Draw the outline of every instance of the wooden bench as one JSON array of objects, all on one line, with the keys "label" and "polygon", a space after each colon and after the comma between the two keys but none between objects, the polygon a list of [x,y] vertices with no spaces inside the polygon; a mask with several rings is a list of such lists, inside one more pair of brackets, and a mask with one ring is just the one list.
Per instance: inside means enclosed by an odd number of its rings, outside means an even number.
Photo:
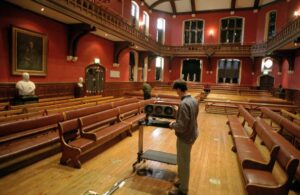
[{"label": "wooden bench", "polygon": [[[59,130],[60,138],[62,146],[62,156],[59,162],[64,165],[67,164],[68,160],[71,160],[76,168],[81,168],[81,162],[79,158],[84,154],[92,150],[109,141],[124,132],[130,130],[130,125],[122,122],[118,121],[119,110],[117,108],[113,108],[102,112],[96,113],[81,117],[77,120],[75,119],[59,123]],[[76,130],[76,135],[78,132],[79,127],[80,136],[73,140],[68,142],[64,139],[65,134],[70,132]]]},{"label": "wooden bench", "polygon": [[110,109],[120,106],[128,104],[137,102],[138,100],[135,98],[131,98],[127,99],[110,102],[104,103],[94,106],[72,110],[66,111],[63,113],[65,120],[69,120],[72,119],[77,118],[91,114],[92,114]]},{"label": "wooden bench", "polygon": [[289,119],[298,125],[300,125],[300,116],[293,113],[286,111],[288,110],[281,109],[280,111],[281,115]]},{"label": "wooden bench", "polygon": [[[256,135],[255,128],[256,121],[255,119],[243,106],[239,105],[239,112],[237,116],[229,115],[228,118],[227,124],[229,127],[229,132],[228,132],[233,138],[238,137],[242,137],[249,138],[252,140],[254,140]],[[248,135],[245,128],[246,122],[248,125],[252,130],[252,131],[251,135]],[[237,151],[236,150],[235,144],[232,148],[233,151]],[[239,116],[243,117],[243,121],[241,122],[239,118]],[[233,141],[235,140],[234,138]]]},{"label": "wooden bench", "polygon": [[273,122],[280,126],[279,127],[278,133],[279,133],[283,136],[293,144],[299,149],[300,149],[300,126],[294,123],[288,119],[277,113],[267,108],[263,107],[261,110],[263,116],[267,116],[271,121],[271,126]]},{"label": "wooden bench", "polygon": [[[299,168],[299,152],[288,142],[281,136],[277,133],[273,131],[271,127],[263,120],[257,118],[257,131],[258,135],[263,137],[265,135],[269,136],[274,144],[279,147],[278,153],[276,156],[276,161],[280,166],[283,170],[286,176],[284,181],[280,181],[273,175],[272,170],[262,169],[258,169],[255,167],[244,167],[242,170],[246,186],[246,191],[251,195],[264,195],[269,194],[284,195],[288,194],[289,188],[296,173]],[[269,142],[265,142],[267,146]]]},{"label": "wooden bench", "polygon": [[[39,118],[29,119],[20,121],[16,121],[9,123],[0,124],[0,168],[1,172],[6,172],[10,169],[14,169],[14,165],[32,158],[32,154],[36,154],[38,150],[44,150],[46,146],[52,147],[59,139],[57,129],[57,123],[63,120],[62,115],[55,114],[57,115],[44,116]],[[46,156],[45,151],[42,152],[37,155]]]},{"label": "wooden bench", "polygon": [[279,150],[279,147],[273,139],[270,133],[261,130],[262,126],[260,124],[260,120],[262,119],[256,119],[257,123],[255,126],[255,130],[258,135],[265,144],[270,151],[270,154],[269,159],[265,159],[253,140],[248,137],[243,137],[233,136],[234,140],[239,163],[241,164],[242,170],[247,169],[258,169],[271,171],[273,168],[277,154]]},{"label": "wooden bench", "polygon": [[21,120],[25,120],[31,118],[41,117],[41,116],[45,115],[45,113],[43,110],[41,111],[29,113],[26,113],[14,115],[9,116],[5,117],[0,117],[0,123],[8,123],[14,121]]},{"label": "wooden bench", "polygon": [[[119,113],[118,118],[119,116],[119,121],[121,121],[129,125],[130,125],[130,130],[132,130],[134,127],[138,126],[138,122],[146,118],[146,114],[142,113],[141,112],[141,103],[134,103],[130,104],[121,106],[118,107]],[[130,132],[129,130],[129,132],[131,136],[131,131]]]}]

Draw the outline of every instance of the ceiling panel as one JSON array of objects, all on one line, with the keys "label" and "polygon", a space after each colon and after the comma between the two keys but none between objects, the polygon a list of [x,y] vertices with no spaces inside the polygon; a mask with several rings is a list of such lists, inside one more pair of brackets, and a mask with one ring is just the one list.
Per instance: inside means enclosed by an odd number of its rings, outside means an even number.
[{"label": "ceiling panel", "polygon": [[272,2],[276,0],[260,0],[259,6],[261,6]]},{"label": "ceiling panel", "polygon": [[195,0],[195,6],[197,11],[212,10],[225,9],[229,9],[231,6],[231,0]]},{"label": "ceiling panel", "polygon": [[182,1],[182,0],[180,1],[175,1],[176,11],[180,13],[183,12],[191,12],[191,3],[186,1]]},{"label": "ceiling panel", "polygon": [[18,0],[20,1],[12,0],[6,0],[9,2],[17,5],[21,7],[29,10],[34,12],[45,16],[53,19],[64,23],[69,24],[79,23],[79,21],[75,20],[75,19],[63,14],[47,8],[44,8],[44,10],[42,13],[41,8],[44,7],[30,0]]},{"label": "ceiling panel", "polygon": [[254,6],[254,4],[255,0],[236,0],[236,8],[250,8]]},{"label": "ceiling panel", "polygon": [[144,0],[145,3],[149,6],[150,6],[157,1],[159,0]]},{"label": "ceiling panel", "polygon": [[170,2],[164,2],[160,4],[155,7],[154,9],[157,10],[163,11],[169,13],[173,13],[173,12]]}]

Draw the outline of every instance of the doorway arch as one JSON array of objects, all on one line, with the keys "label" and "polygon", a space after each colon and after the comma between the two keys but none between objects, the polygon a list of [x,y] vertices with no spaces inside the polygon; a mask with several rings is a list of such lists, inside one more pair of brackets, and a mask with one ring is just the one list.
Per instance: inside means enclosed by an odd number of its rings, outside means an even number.
[{"label": "doorway arch", "polygon": [[272,90],[273,86],[274,88],[274,77],[270,75],[261,75],[259,78],[259,88],[263,90],[270,90],[268,91]]},{"label": "doorway arch", "polygon": [[105,76],[105,68],[99,64],[91,64],[86,67],[85,72],[86,91],[87,94],[93,95],[102,94],[104,90]]}]

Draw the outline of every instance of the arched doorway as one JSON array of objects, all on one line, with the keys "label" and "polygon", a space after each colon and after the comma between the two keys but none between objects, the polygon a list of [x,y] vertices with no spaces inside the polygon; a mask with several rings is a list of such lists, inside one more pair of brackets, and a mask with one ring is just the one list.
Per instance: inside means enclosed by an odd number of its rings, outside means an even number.
[{"label": "arched doorway", "polygon": [[102,66],[98,64],[91,64],[86,67],[85,73],[86,89],[86,93],[91,95],[102,94],[104,89],[105,75],[105,68]]},{"label": "arched doorway", "polygon": [[201,81],[201,67],[202,61],[198,59],[185,59],[184,61],[183,59],[181,70],[181,78],[186,81],[190,81],[199,82]]},{"label": "arched doorway", "polygon": [[271,90],[273,88],[274,84],[274,77],[273,77],[269,75],[263,75],[260,77],[259,84],[259,88],[263,90]]}]

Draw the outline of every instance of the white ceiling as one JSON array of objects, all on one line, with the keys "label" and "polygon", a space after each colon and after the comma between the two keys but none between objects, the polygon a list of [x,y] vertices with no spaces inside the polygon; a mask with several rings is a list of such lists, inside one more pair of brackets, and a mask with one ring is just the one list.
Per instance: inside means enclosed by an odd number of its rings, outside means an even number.
[{"label": "white ceiling", "polygon": [[[176,14],[189,13],[193,13],[192,10],[192,3],[190,2],[194,1],[195,3],[195,12],[202,12],[216,10],[232,10],[231,6],[234,1],[234,0],[143,0],[146,5],[151,9],[153,10],[160,11],[168,13],[173,13],[172,5],[171,2],[173,1],[175,5],[176,10]],[[254,9],[255,0],[235,0],[235,5],[235,9]],[[260,7],[279,0],[259,0],[258,5]]]}]

